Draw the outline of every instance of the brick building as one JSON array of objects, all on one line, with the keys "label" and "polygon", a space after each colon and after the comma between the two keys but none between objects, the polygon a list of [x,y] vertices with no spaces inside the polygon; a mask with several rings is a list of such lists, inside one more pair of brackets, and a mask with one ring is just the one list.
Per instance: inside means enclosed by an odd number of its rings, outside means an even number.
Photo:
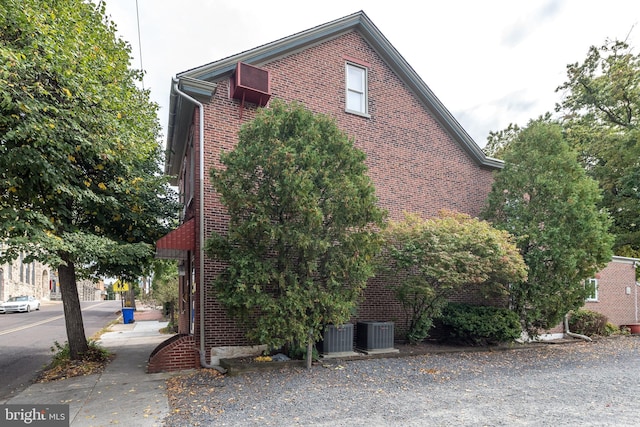
[{"label": "brick building", "polygon": [[[640,259],[614,256],[604,269],[597,273],[594,278],[588,280],[587,284],[592,289],[592,293],[586,300],[583,309],[600,313],[606,316],[609,322],[617,326],[631,325],[640,323],[640,287],[636,280],[636,270],[640,265]],[[563,324],[558,326],[542,335],[542,339],[555,339],[563,337],[564,329]]]},{"label": "brick building", "polygon": [[[61,293],[56,270],[37,261],[26,262],[24,253],[10,263],[0,264],[0,301],[6,301],[9,297],[23,295],[32,296],[42,301],[54,301],[63,299]],[[94,301],[101,300],[104,292],[104,282],[100,280],[77,280],[77,288],[80,301]]]},{"label": "brick building", "polygon": [[614,256],[611,262],[591,280],[594,289],[590,297],[586,300],[584,308],[604,314],[610,322],[618,326],[630,324],[639,323],[638,289],[636,281],[636,269],[640,264],[640,259]]},{"label": "brick building", "polygon": [[6,301],[9,297],[23,295],[32,296],[41,300],[48,300],[50,297],[50,291],[51,281],[55,279],[55,275],[48,266],[42,264],[36,261],[26,262],[23,254],[10,263],[4,264],[0,264],[0,301]]},{"label": "brick building", "polygon": [[[249,345],[243,332],[217,302],[207,286],[220,267],[203,255],[202,244],[212,232],[226,230],[226,214],[209,181],[209,169],[219,165],[220,151],[233,149],[240,126],[254,117],[257,107],[268,107],[268,100],[278,98],[287,102],[298,101],[314,112],[331,116],[367,155],[366,162],[381,205],[393,219],[400,219],[403,211],[415,212],[430,218],[443,208],[478,215],[492,184],[492,172],[502,167],[502,162],[486,156],[429,88],[362,11],[262,46],[178,74],[172,82],[168,129],[166,174],[174,176],[184,204],[181,226],[157,242],[157,257],[180,259],[179,336],[155,351],[149,370],[187,368],[208,363],[208,353],[214,348]],[[357,315],[363,318],[398,322],[398,331],[404,327],[404,314],[384,284],[372,280],[368,285]],[[200,348],[200,355],[194,354],[194,347]]]}]

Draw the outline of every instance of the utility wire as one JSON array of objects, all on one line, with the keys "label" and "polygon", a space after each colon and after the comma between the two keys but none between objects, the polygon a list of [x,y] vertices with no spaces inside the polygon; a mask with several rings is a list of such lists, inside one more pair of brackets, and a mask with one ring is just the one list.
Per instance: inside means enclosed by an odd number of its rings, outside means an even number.
[{"label": "utility wire", "polygon": [[139,45],[140,67],[142,74],[142,87],[143,91],[145,89],[144,84],[144,70],[143,66],[142,49],[141,41],[140,22],[139,15],[138,0],[136,0],[136,7],[137,25],[138,37]]}]

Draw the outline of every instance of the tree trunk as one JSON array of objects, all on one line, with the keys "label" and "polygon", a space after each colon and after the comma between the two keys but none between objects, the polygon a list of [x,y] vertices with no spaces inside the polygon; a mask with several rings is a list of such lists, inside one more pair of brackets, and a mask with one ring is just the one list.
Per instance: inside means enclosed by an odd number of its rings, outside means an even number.
[{"label": "tree trunk", "polygon": [[306,363],[306,369],[311,369],[312,365],[313,351],[313,335],[311,330],[310,329],[307,346]]},{"label": "tree trunk", "polygon": [[127,297],[128,304],[127,306],[132,308],[136,311],[135,298],[135,292],[133,288],[134,284],[130,282],[130,288],[128,292],[126,293]]},{"label": "tree trunk", "polygon": [[85,333],[80,303],[77,288],[75,270],[75,266],[68,253],[62,253],[61,258],[67,263],[58,267],[59,282],[61,290],[67,335],[70,353],[70,359],[75,360],[81,360],[83,355],[88,351],[88,345]]}]

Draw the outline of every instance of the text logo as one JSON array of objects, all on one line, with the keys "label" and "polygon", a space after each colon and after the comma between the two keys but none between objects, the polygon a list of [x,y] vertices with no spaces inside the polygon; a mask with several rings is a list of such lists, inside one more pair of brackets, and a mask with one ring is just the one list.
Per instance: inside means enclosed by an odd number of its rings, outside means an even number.
[{"label": "text logo", "polygon": [[0,426],[36,426],[59,427],[69,427],[69,405],[64,405],[60,404],[50,405],[14,404],[8,404],[4,405],[0,405]]}]

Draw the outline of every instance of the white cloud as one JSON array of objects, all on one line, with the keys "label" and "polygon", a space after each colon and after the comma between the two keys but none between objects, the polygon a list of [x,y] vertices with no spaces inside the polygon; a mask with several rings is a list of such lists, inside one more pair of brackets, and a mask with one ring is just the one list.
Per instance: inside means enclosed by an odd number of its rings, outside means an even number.
[{"label": "white cloud", "polygon": [[[640,3],[636,0],[610,0],[606,2],[591,0],[554,0],[527,2],[500,0],[457,0],[442,2],[335,0],[312,2],[274,0],[270,1],[246,0],[241,2],[194,0],[179,2],[168,0],[137,0],[140,22],[143,66],[147,71],[144,85],[151,90],[153,100],[160,105],[160,122],[165,128],[171,78],[178,73],[275,40],[358,11],[362,9],[429,86],[478,144],[483,146],[490,131],[503,129],[510,123],[525,124],[528,120],[552,110],[560,95],[553,91],[564,82],[567,64],[584,60],[590,45],[602,45],[606,39],[625,39],[631,30],[629,42],[640,51]],[[107,0],[107,11],[118,26],[120,35],[132,44],[133,67],[140,66],[135,0]]]}]

